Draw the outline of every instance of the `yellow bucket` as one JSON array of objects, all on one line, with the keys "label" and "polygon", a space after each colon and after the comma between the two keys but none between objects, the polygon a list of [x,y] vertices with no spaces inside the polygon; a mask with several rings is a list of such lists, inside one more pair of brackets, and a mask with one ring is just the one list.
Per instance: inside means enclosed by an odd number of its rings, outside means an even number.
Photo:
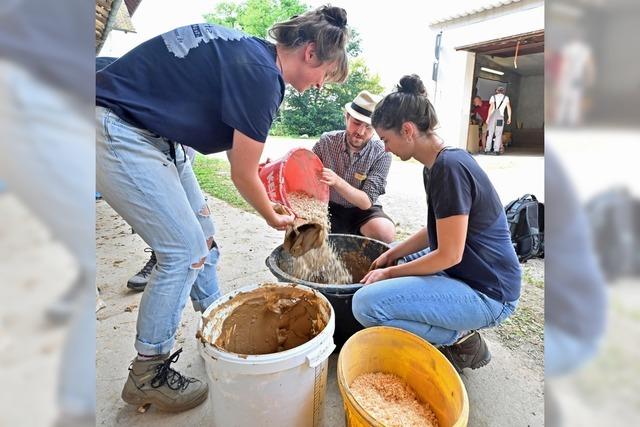
[{"label": "yellow bucket", "polygon": [[419,399],[428,403],[437,417],[441,427],[463,427],[467,425],[469,412],[468,398],[465,387],[456,371],[446,358],[431,344],[417,336],[404,330],[388,327],[371,327],[354,334],[344,345],[339,355],[337,375],[339,387],[345,407],[346,424],[350,427],[384,427],[375,420],[358,404],[348,387],[355,378],[362,374],[374,372],[394,373],[408,383],[416,393]]}]

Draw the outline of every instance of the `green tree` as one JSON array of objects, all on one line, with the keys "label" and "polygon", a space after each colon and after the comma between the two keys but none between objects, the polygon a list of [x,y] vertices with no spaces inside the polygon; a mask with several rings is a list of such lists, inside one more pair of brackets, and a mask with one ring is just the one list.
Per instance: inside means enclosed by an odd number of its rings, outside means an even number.
[{"label": "green tree", "polygon": [[294,15],[298,15],[308,10],[309,6],[301,3],[297,0],[246,0],[245,2],[237,4],[224,2],[217,5],[214,12],[204,15],[205,21],[239,29],[251,35],[264,38],[267,37],[268,30],[274,23],[286,20]]},{"label": "green tree", "polygon": [[[360,34],[352,28],[347,50],[350,58],[350,72],[347,81],[342,84],[328,84],[322,90],[311,89],[301,94],[291,88],[287,89],[284,101],[272,130],[272,134],[297,136],[304,135],[317,136],[324,132],[344,128],[344,105],[352,101],[360,90],[366,90],[379,95],[383,90],[378,76],[371,74],[363,59],[358,56],[362,53]],[[309,10],[309,6],[297,0],[247,0],[242,3],[223,2],[218,4],[212,13],[204,15],[205,21],[239,29],[248,34],[265,38],[268,30],[274,23],[285,20]]]},{"label": "green tree", "polygon": [[383,89],[378,75],[371,75],[369,70],[362,58],[355,58],[350,61],[350,71],[348,79],[343,84],[330,84],[321,90],[311,89],[301,94],[293,90],[288,90],[283,107],[281,108],[274,134],[319,136],[323,132],[340,129],[344,129],[344,105],[351,102],[361,90],[367,90],[376,94],[382,93]]}]

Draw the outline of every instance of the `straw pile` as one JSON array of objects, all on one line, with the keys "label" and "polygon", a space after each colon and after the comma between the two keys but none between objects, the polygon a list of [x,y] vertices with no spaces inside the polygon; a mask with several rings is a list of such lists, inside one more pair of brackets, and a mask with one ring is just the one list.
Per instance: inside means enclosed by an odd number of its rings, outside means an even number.
[{"label": "straw pile", "polygon": [[358,403],[375,419],[386,426],[393,427],[425,427],[438,426],[438,421],[428,404],[420,402],[412,388],[402,379],[396,375],[377,372],[364,374],[355,378],[350,386],[350,391]]},{"label": "straw pile", "polygon": [[[292,275],[300,279],[315,283],[332,284],[345,284],[352,283],[353,277],[326,237],[320,247],[310,250],[302,255],[293,258]],[[322,235],[327,237],[330,226],[328,216],[328,205],[303,193],[292,193],[287,196],[292,209],[298,217],[307,222],[319,224],[323,228]]]}]

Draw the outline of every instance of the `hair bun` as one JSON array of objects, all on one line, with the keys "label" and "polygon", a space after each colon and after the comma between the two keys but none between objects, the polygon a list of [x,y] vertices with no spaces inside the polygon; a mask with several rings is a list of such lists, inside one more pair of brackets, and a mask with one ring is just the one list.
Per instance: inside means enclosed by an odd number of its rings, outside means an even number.
[{"label": "hair bun", "polygon": [[347,24],[347,13],[345,9],[339,7],[325,6],[321,8],[321,11],[328,23],[340,28],[345,28]]},{"label": "hair bun", "polygon": [[413,74],[411,75],[406,75],[401,78],[399,83],[397,86],[397,91],[403,93],[418,95],[427,95],[426,89],[422,81],[418,75]]}]

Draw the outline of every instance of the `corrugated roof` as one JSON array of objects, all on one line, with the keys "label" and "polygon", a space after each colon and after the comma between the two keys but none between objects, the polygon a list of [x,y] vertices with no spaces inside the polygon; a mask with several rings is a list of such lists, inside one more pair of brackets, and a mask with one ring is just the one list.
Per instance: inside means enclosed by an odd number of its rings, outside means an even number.
[{"label": "corrugated roof", "polygon": [[435,19],[428,24],[431,26],[441,24],[458,19],[466,17],[486,11],[521,2],[523,0],[476,0],[471,3],[473,6],[469,8],[461,8],[460,11],[452,12],[450,11],[446,14]]}]

